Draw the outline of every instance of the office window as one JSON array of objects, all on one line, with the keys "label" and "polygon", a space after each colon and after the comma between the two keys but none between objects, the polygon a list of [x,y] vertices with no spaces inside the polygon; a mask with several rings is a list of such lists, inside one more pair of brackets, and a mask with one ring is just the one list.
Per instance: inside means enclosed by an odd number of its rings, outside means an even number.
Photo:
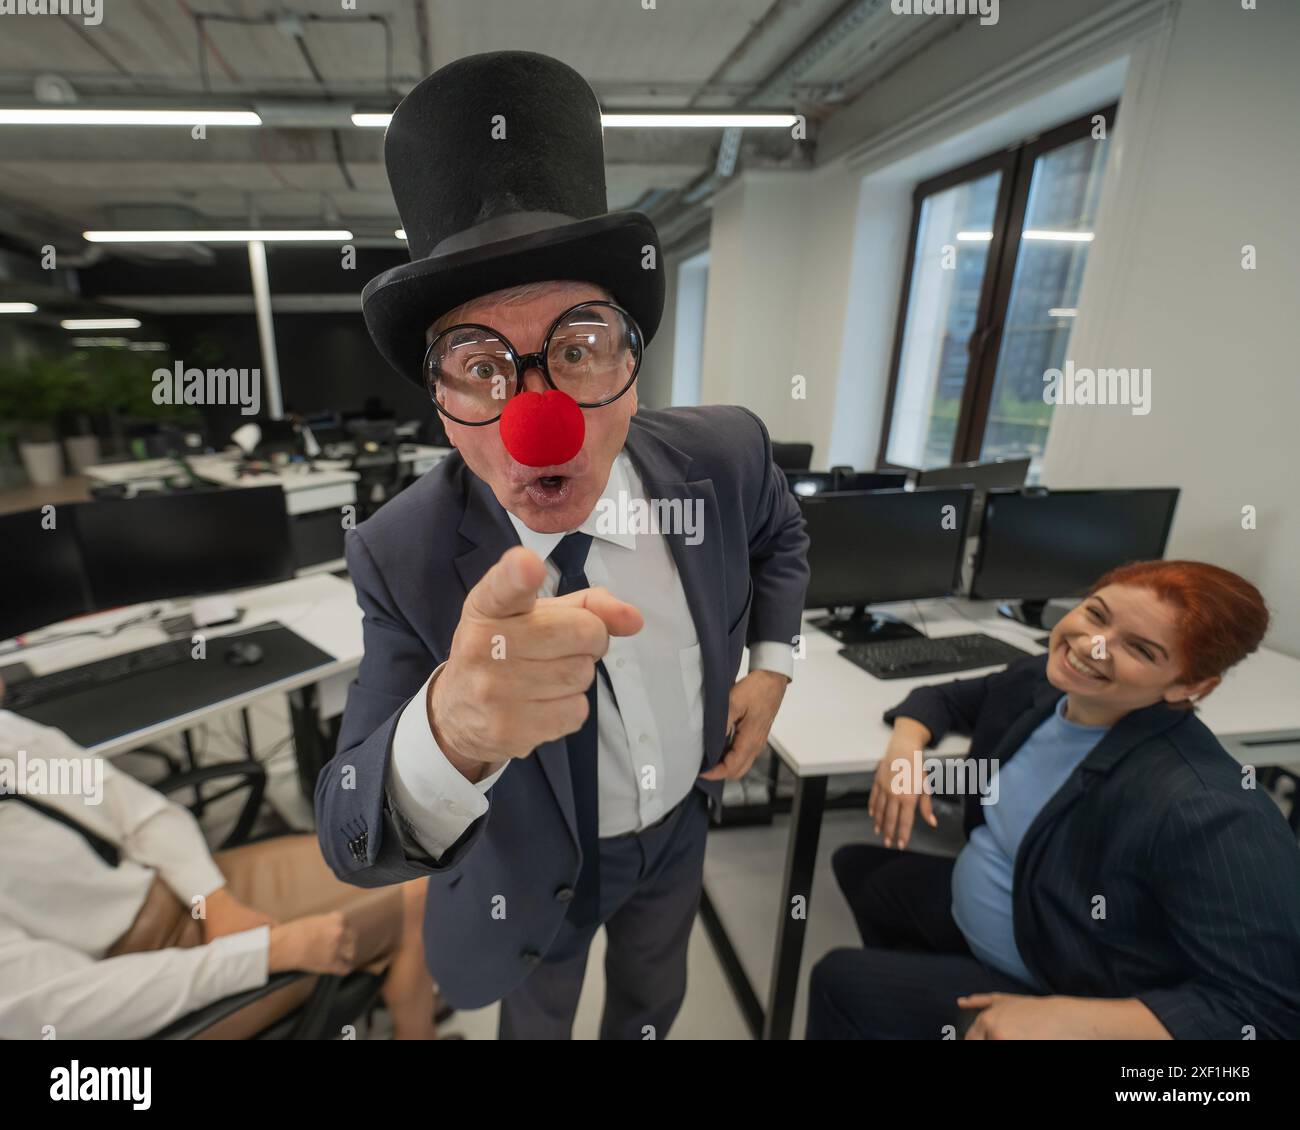
[{"label": "office window", "polygon": [[1043,400],[1043,372],[1063,363],[1095,222],[1114,109],[1097,110],[1105,125],[1104,132],[1089,114],[1015,148],[988,157],[919,185],[914,196],[913,228],[880,449],[881,464],[927,468],[980,459],[1030,456],[1033,474],[1044,447],[1052,407]]},{"label": "office window", "polygon": [[682,261],[678,268],[675,317],[673,371],[670,403],[674,405],[695,406],[701,402],[702,368],[709,262],[709,253],[707,249]]}]

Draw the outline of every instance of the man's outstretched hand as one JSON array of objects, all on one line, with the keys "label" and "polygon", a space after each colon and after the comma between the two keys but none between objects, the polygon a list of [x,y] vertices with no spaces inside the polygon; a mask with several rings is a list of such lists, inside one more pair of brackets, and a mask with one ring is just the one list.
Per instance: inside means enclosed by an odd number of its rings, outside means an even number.
[{"label": "man's outstretched hand", "polygon": [[537,598],[537,592],[545,578],[545,565],[537,554],[522,547],[512,547],[467,595],[446,664],[432,683],[426,707],[432,732],[445,756],[469,780],[478,781],[510,758],[525,757],[540,745],[578,731],[589,714],[586,693],[596,675],[596,662],[606,653],[610,635],[631,636],[644,626],[640,611],[601,588],[590,588],[559,597]]}]

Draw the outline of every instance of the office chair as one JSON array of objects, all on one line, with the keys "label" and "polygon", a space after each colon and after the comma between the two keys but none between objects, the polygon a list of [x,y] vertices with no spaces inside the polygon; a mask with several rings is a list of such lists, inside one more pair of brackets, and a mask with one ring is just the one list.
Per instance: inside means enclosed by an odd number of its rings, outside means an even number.
[{"label": "office chair", "polygon": [[[153,1040],[192,1040],[233,1014],[285,987],[308,977],[318,976],[317,984],[306,1001],[255,1035],[252,1039],[317,1040],[337,1037],[344,1027],[367,1015],[378,999],[383,977],[360,969],[344,976],[291,972],[273,974],[264,986],[226,997],[177,1019],[153,1035]],[[249,836],[261,806],[266,778],[264,767],[253,761],[210,766],[173,774],[153,787],[165,795],[186,788],[196,788],[200,784],[222,778],[237,777],[242,781],[214,795],[203,797],[201,804],[208,804],[247,787],[250,794],[233,828],[217,850],[222,850],[252,842]]]},{"label": "office chair", "polygon": [[806,470],[811,468],[813,455],[813,445],[809,443],[786,443],[773,441],[771,445],[774,463],[782,470]]},{"label": "office chair", "polygon": [[232,995],[178,1019],[149,1038],[157,1040],[193,1040],[221,1021],[261,999],[306,977],[317,976],[318,982],[310,998],[302,1005],[251,1038],[258,1040],[319,1040],[339,1037],[343,1027],[368,1014],[378,998],[382,980],[378,975],[364,971],[357,971],[345,976],[318,975],[302,972],[288,972],[271,975],[265,986]]},{"label": "office chair", "polygon": [[393,421],[377,421],[353,420],[348,423],[347,430],[354,437],[356,451],[349,468],[358,473],[357,491],[359,518],[368,518],[403,487],[405,473],[400,461],[399,444],[396,425]]}]

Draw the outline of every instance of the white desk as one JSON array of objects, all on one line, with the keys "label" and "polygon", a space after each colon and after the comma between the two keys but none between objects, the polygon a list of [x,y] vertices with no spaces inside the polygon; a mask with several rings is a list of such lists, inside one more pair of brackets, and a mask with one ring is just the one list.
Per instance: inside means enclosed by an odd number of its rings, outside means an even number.
[{"label": "white desk", "polygon": [[[237,475],[238,452],[229,452],[192,456],[187,459],[197,475],[210,482],[230,487],[248,487],[279,483],[285,492],[287,512],[292,516],[339,508],[356,502],[356,483],[361,476],[350,468],[350,460],[318,458],[314,472],[305,462],[291,463],[264,473]],[[93,485],[108,486],[124,485],[135,490],[165,488],[170,480],[185,477],[184,469],[173,459],[161,458],[141,461],[94,465],[86,468],[85,473]],[[420,444],[400,444],[397,458],[413,478],[424,474],[454,449]]]},{"label": "white desk", "polygon": [[[219,485],[231,487],[254,487],[279,484],[285,492],[286,509],[290,516],[340,508],[356,501],[356,482],[360,476],[343,465],[322,464],[314,473],[306,463],[293,463],[262,473],[237,475],[238,456],[235,452],[190,456],[187,461],[200,478]],[[165,488],[170,480],[186,477],[184,468],[174,460],[165,458],[132,462],[94,465],[86,468],[85,473],[93,485],[124,485],[135,490]]]},{"label": "white desk", "polygon": [[[799,977],[804,935],[828,781],[833,775],[873,773],[887,747],[890,731],[881,716],[917,686],[987,674],[998,667],[914,679],[878,680],[837,654],[843,644],[809,624],[805,616],[803,658],[796,658],[794,675],[768,739],[778,759],[796,778],[785,869],[778,909],[777,941],[767,1001],[762,1004],[745,974],[716,907],[705,889],[700,912],[751,1029],[767,1038],[788,1039]],[[1197,713],[1230,752],[1243,762],[1262,767],[1300,762],[1300,660],[1263,649],[1234,668],[1200,706]],[[995,603],[954,600],[881,605],[876,611],[890,613],[935,637],[983,632],[1037,655],[1046,650],[1033,641],[1047,634],[998,616]],[[968,748],[967,738],[949,734],[934,749],[938,755],[962,756]],[[791,915],[794,897],[804,897],[804,917]]]},{"label": "white desk", "polygon": [[[245,613],[238,623],[200,630],[208,639],[241,632],[275,620],[331,656],[331,663],[288,677],[91,747],[90,752],[108,757],[193,727],[213,715],[247,706],[265,695],[292,693],[319,683],[327,716],[341,711],[347,684],[362,657],[362,619],[351,582],[328,575],[317,575],[232,593],[232,600]],[[159,606],[165,608],[158,621],[183,610],[187,602],[154,602],[83,617],[29,635],[24,649],[0,655],[0,663],[24,661],[37,676],[165,642],[167,638],[157,621],[121,629],[109,637],[79,635],[53,642],[73,631],[104,630]]]},{"label": "white desk", "polygon": [[[795,676],[771,730],[769,742],[795,777],[873,772],[886,747],[890,730],[881,715],[916,687],[952,679],[977,677],[997,669],[989,668],[912,679],[878,680],[836,654],[843,645],[831,636],[805,624],[805,657],[795,660]],[[1222,683],[1199,705],[1198,714],[1229,751],[1243,761],[1260,767],[1300,762],[1300,660],[1263,648],[1230,671]],[[936,637],[978,632],[994,636],[1036,655],[1046,650],[1033,641],[1047,634],[996,615],[996,603],[955,600],[917,601],[923,620],[918,618],[911,603],[879,606],[879,611],[890,613]],[[949,734],[935,749],[940,754],[963,755],[968,744],[965,738]]]}]

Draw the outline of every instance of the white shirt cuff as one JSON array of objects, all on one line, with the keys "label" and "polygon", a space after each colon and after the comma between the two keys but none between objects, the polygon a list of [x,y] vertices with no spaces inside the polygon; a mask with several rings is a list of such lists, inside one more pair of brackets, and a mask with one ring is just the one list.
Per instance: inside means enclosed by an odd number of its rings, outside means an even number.
[{"label": "white shirt cuff", "polygon": [[777,641],[760,641],[749,646],[749,671],[764,670],[772,671],[792,680],[794,668],[793,648],[790,644]]},{"label": "white shirt cuff", "polygon": [[261,926],[234,934],[221,937],[209,943],[212,953],[220,956],[219,976],[220,980],[215,999],[264,985],[268,977],[269,942],[270,926]]},{"label": "white shirt cuff", "polygon": [[445,757],[433,736],[428,720],[426,703],[430,683],[441,669],[441,664],[404,708],[394,732],[389,783],[390,798],[422,847],[437,861],[489,807],[486,794],[508,766],[508,762],[479,782],[471,783]]}]

